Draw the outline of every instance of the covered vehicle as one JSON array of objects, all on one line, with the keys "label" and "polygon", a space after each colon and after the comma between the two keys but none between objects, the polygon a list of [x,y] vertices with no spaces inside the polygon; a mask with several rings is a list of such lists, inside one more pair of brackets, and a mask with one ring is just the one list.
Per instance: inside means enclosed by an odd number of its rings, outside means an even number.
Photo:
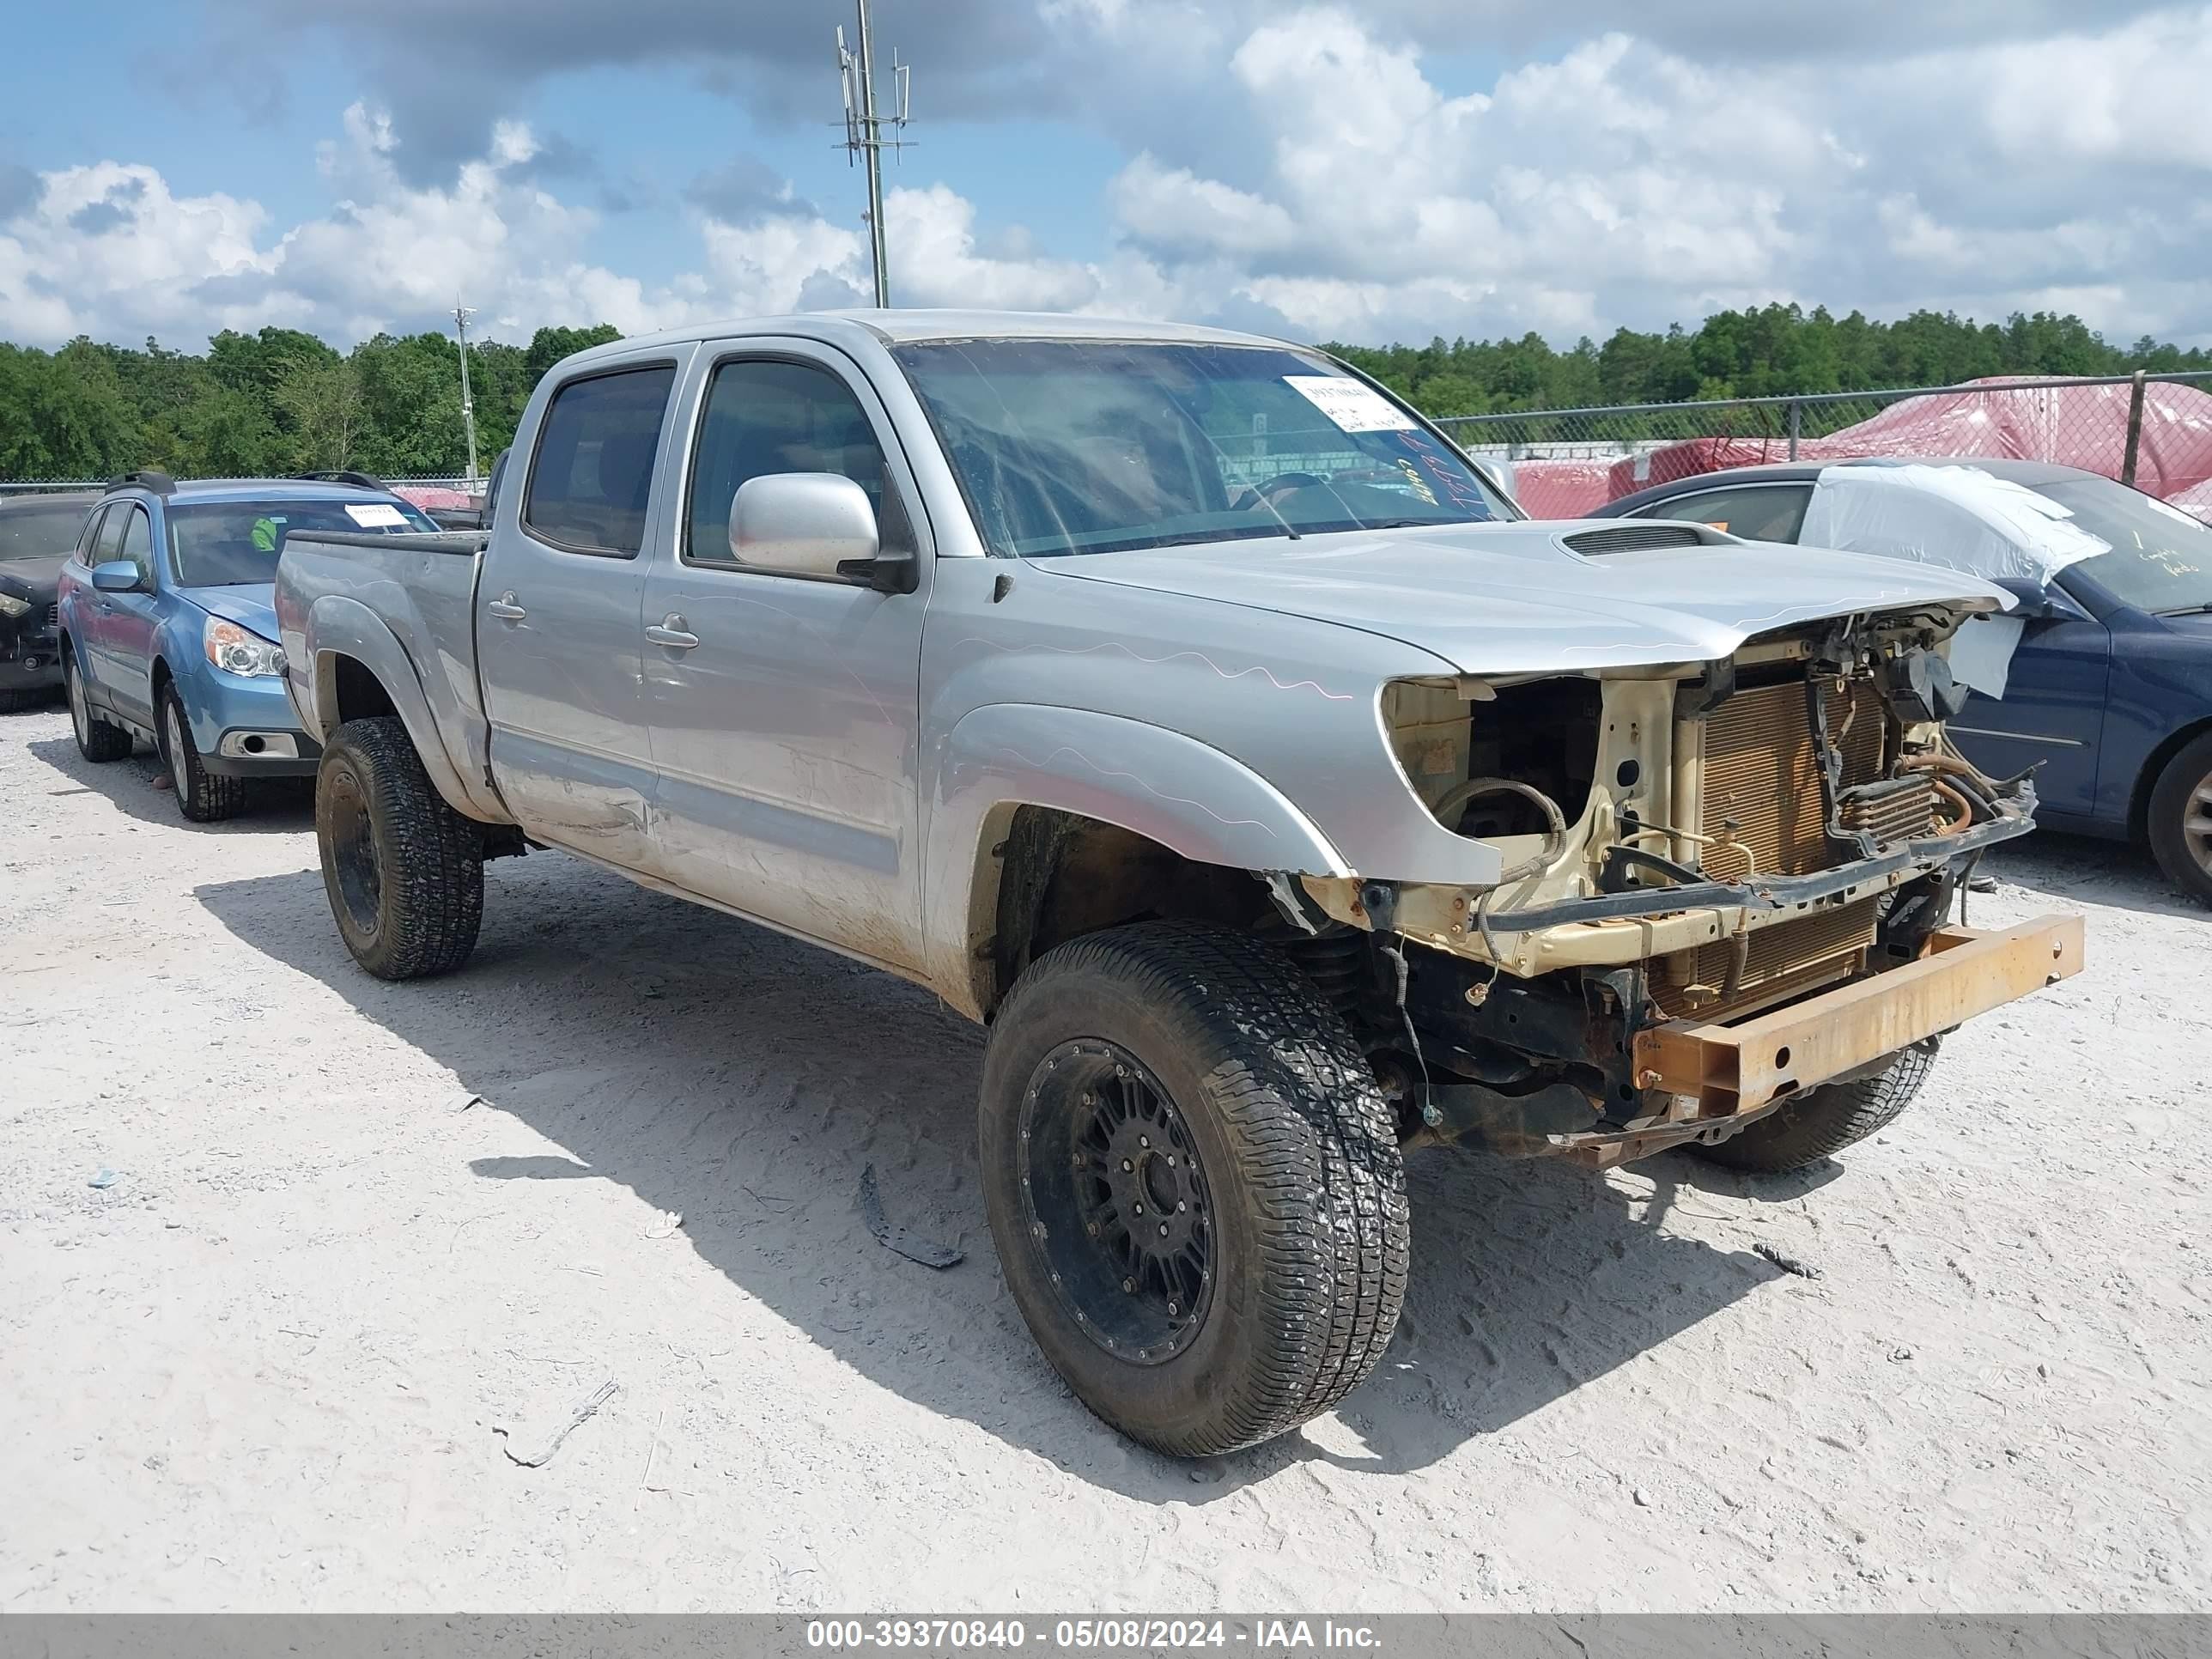
[{"label": "covered vehicle", "polygon": [[1758,548],[1701,526],[1528,522],[1431,425],[1356,372],[1310,349],[1218,331],[1061,317],[874,311],[772,319],[631,339],[566,359],[535,391],[483,535],[289,535],[275,597],[289,688],[322,755],[316,829],[334,926],[364,970],[404,980],[458,969],[477,941],[489,860],[551,847],[905,975],[989,1028],[978,1115],[983,1193],[1008,1287],[1043,1351],[1086,1404],[1145,1444],[1189,1455],[1250,1445],[1330,1407],[1381,1362],[1412,1267],[1403,1152],[1442,1143],[1607,1164],[1680,1145],[1753,1170],[1797,1168],[1859,1140],[1905,1108],[1946,1030],[2078,969],[2078,918],[1979,935],[1951,924],[1957,881],[1981,850],[2031,829],[2033,789],[1987,778],[1949,748],[1932,696],[1951,632],[2008,602],[1994,585],[1927,565]]},{"label": "covered vehicle", "polygon": [[101,763],[127,757],[138,737],[155,744],[167,763],[180,812],[197,823],[229,817],[243,806],[249,778],[313,775],[320,746],[301,728],[283,693],[271,593],[282,540],[296,528],[414,532],[434,531],[429,519],[366,476],[179,483],[159,472],[140,471],[118,478],[96,501],[58,577],[58,644],[76,742],[86,759]]},{"label": "covered vehicle", "polygon": [[1948,648],[1953,669],[1972,693],[1948,729],[1964,753],[1996,776],[2034,769],[2042,822],[2076,832],[2146,842],[2176,886],[2212,902],[2212,529],[2169,504],[2096,473],[2045,463],[1964,458],[1933,461],[1897,459],[1730,470],[1648,489],[1601,508],[1602,514],[1701,523],[1755,540],[1851,550],[1959,570],[1995,581],[2014,596],[2014,612],[1968,624]]},{"label": "covered vehicle", "polygon": [[79,491],[0,495],[0,712],[11,712],[45,702],[63,682],[57,630],[57,582],[98,495]]}]

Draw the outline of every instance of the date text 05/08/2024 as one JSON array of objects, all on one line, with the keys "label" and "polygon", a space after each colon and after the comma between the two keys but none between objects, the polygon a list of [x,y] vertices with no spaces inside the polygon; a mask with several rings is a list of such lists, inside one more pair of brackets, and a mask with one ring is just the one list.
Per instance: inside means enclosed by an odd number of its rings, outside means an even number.
[{"label": "date text 05/08/2024", "polygon": [[995,1618],[830,1619],[809,1620],[805,1632],[807,1647],[822,1650],[889,1649],[925,1652],[1020,1648],[1032,1645],[1057,1650],[1100,1651],[1239,1648],[1259,1654],[1326,1649],[1372,1651],[1382,1646],[1378,1634],[1368,1625],[1302,1619],[1242,1620],[1125,1617],[1038,1619]]}]

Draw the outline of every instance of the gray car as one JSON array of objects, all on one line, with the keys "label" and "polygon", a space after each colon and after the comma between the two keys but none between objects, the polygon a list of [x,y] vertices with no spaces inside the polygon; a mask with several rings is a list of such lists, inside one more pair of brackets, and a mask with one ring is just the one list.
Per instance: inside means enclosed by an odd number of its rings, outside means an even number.
[{"label": "gray car", "polygon": [[885,312],[786,318],[628,340],[567,359],[535,392],[483,535],[290,535],[275,598],[289,690],[323,756],[316,824],[333,919],[356,962],[392,980],[458,969],[477,939],[487,860],[551,847],[917,981],[990,1030],[979,1113],[984,1192],[1006,1281],[1046,1354],[1092,1409],[1147,1445],[1194,1455],[1255,1443],[1333,1406],[1380,1361],[1412,1269],[1403,1153],[1441,1143],[1602,1165],[1680,1145],[1750,1169],[1793,1168],[1856,1141],[1904,1109],[1947,1029],[2079,968],[2079,922],[2052,918],[1986,936],[1950,924],[1954,891],[1982,849],[2031,828],[2033,791],[1979,773],[1944,740],[1951,632],[2006,597],[1957,573],[1805,550],[1786,562],[1705,526],[1528,523],[1437,430],[1358,374],[1310,349],[1214,331],[1043,317]]}]

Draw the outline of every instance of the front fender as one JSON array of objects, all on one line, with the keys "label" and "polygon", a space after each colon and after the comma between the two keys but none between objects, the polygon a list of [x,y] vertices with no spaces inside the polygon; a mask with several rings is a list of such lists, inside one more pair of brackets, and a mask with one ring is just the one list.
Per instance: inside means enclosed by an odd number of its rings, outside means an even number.
[{"label": "front fender", "polygon": [[986,834],[999,835],[1009,808],[1025,805],[1060,810],[1127,829],[1195,861],[1252,871],[1347,877],[1354,872],[1326,836],[1275,787],[1237,759],[1176,732],[1120,716],[1060,707],[1001,703],[974,708],[958,721],[939,753],[925,858],[924,900],[932,981],[952,1000],[973,982],[974,947],[995,925],[995,884],[978,880]]},{"label": "front fender", "polygon": [[509,815],[487,788],[471,788],[467,757],[451,754],[432,709],[417,667],[391,628],[366,605],[347,597],[326,594],[314,600],[307,614],[304,633],[311,660],[288,672],[287,687],[308,732],[325,745],[339,721],[337,672],[339,658],[353,658],[374,677],[392,702],[434,786],[453,810],[478,821],[510,823]]}]

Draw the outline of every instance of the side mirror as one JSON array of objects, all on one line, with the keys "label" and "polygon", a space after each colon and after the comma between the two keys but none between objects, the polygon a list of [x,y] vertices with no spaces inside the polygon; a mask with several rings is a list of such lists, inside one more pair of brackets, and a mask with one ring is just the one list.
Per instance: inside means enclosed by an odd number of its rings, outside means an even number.
[{"label": "side mirror", "polygon": [[139,568],[132,562],[118,560],[103,562],[93,568],[91,576],[94,587],[100,592],[118,593],[144,591],[145,586]]},{"label": "side mirror", "polygon": [[1990,578],[1993,584],[2003,589],[2017,601],[2015,609],[2008,614],[2028,619],[2042,619],[2079,617],[2082,612],[2062,591],[2027,578],[2007,575]]},{"label": "side mirror", "polygon": [[790,473],[761,475],[744,482],[733,496],[728,530],[731,555],[744,565],[784,574],[823,579],[859,578],[879,587],[903,587],[911,555],[883,556],[874,507],[860,485],[838,473]]}]

